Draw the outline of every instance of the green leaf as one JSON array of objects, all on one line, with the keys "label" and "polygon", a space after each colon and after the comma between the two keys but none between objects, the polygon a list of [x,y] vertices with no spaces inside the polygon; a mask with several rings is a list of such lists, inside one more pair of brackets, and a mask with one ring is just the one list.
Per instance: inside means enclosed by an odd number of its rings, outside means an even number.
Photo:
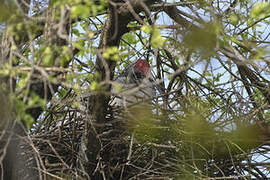
[{"label": "green leaf", "polygon": [[89,7],[85,5],[79,4],[80,5],[73,6],[71,9],[72,17],[74,18],[79,16],[83,18],[86,18],[90,16],[90,14]]},{"label": "green leaf", "polygon": [[151,27],[147,25],[143,25],[141,28],[141,32],[142,31],[149,34],[150,32],[151,34],[151,30],[152,28]]},{"label": "green leaf", "polygon": [[95,91],[100,89],[100,84],[99,86],[98,82],[94,81],[95,82],[92,82],[90,86],[90,90]]},{"label": "green leaf", "polygon": [[123,90],[123,85],[119,84],[115,84],[117,85],[114,85],[114,89],[118,92],[122,92]]},{"label": "green leaf", "polygon": [[163,46],[165,41],[162,37],[159,30],[158,29],[154,29],[152,34],[151,45],[155,48],[159,48]]},{"label": "green leaf", "polygon": [[34,123],[34,120],[32,116],[28,114],[24,114],[23,117],[22,117],[25,122],[27,129],[30,129],[31,128],[33,123]]},{"label": "green leaf", "polygon": [[230,18],[231,24],[236,25],[239,23],[239,19],[236,15],[232,14],[231,13]]},{"label": "green leaf", "polygon": [[130,44],[134,44],[138,41],[136,41],[136,36],[132,33],[126,33],[125,36],[124,34],[122,38]]},{"label": "green leaf", "polygon": [[103,54],[102,53],[103,58],[108,59],[115,60],[115,61],[119,60],[119,51],[117,47],[113,46],[114,47],[110,47],[106,48],[106,49]]},{"label": "green leaf", "polygon": [[251,17],[254,18],[262,18],[266,16],[266,15],[270,13],[270,3],[266,2],[258,2],[256,3],[255,3],[251,10]]},{"label": "green leaf", "polygon": [[53,54],[47,54],[49,55],[45,55],[43,59],[43,62],[46,67],[52,66],[53,64]]},{"label": "green leaf", "polygon": [[130,23],[126,26],[129,27],[137,27],[138,25],[138,24],[132,21],[133,22],[128,22]]}]

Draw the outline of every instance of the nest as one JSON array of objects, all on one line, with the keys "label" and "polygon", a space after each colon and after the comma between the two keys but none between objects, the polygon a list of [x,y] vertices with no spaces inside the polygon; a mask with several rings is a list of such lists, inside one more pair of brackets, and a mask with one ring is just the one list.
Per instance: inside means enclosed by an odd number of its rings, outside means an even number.
[{"label": "nest", "polygon": [[[136,179],[157,178],[168,179],[168,170],[172,167],[168,167],[164,163],[158,151],[155,151],[148,145],[139,144],[134,137],[134,131],[127,127],[127,117],[119,107],[109,107],[106,117],[106,123],[102,125],[95,124],[91,116],[85,108],[86,104],[82,104],[76,108],[72,105],[77,99],[74,94],[70,94],[65,100],[49,108],[47,112],[43,114],[39,121],[31,130],[30,139],[32,146],[29,146],[29,140],[21,146],[24,149],[28,149],[27,154],[29,167],[36,163],[39,170],[39,175],[41,179],[53,178],[76,179]],[[87,130],[91,129],[90,133],[86,134]]]},{"label": "nest", "polygon": [[[216,130],[214,126],[203,119],[189,117],[185,120],[181,108],[179,112],[173,111],[166,111],[160,114],[160,107],[147,104],[134,105],[127,109],[123,109],[120,107],[108,107],[106,116],[106,120],[104,124],[97,124],[89,111],[88,105],[91,98],[87,97],[86,101],[81,99],[78,100],[75,94],[70,93],[67,97],[50,107],[41,117],[32,129],[29,137],[21,147],[28,152],[23,156],[27,158],[27,167],[37,167],[40,179],[51,179],[49,178],[64,179],[152,179],[189,178],[202,177],[221,177],[238,176],[238,168],[248,169],[249,165],[245,163],[248,159],[247,155],[233,146],[227,148],[228,143],[225,139],[230,139],[236,136],[229,132],[221,134]],[[257,147],[257,144],[249,144],[240,146],[248,152]],[[73,105],[78,101],[79,105]],[[257,134],[255,138],[254,143],[257,139]]]}]

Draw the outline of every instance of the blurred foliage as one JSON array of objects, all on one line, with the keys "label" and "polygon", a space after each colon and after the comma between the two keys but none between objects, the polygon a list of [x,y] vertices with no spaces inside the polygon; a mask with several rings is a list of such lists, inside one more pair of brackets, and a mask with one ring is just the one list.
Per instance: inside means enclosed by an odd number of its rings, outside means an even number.
[{"label": "blurred foliage", "polygon": [[[1,0],[0,5],[0,22],[4,25],[1,31],[1,59],[0,76],[4,79],[2,84],[10,94],[6,95],[2,93],[0,115],[4,117],[12,111],[17,116],[16,121],[24,120],[30,134],[51,138],[56,142],[63,140],[68,147],[57,147],[73,157],[66,156],[65,167],[74,168],[75,151],[79,149],[76,143],[80,141],[82,131],[89,128],[83,120],[93,118],[82,114],[94,107],[74,97],[86,96],[95,103],[92,97],[110,95],[110,91],[100,95],[108,85],[112,85],[121,96],[124,91],[123,87],[101,79],[101,74],[97,70],[97,62],[100,57],[102,63],[115,64],[114,68],[105,66],[107,73],[113,72],[116,77],[131,63],[140,58],[147,59],[153,69],[154,78],[165,92],[159,92],[153,102],[146,102],[116,109],[109,107],[110,113],[104,117],[109,119],[104,125],[109,137],[101,138],[107,134],[97,135],[104,143],[104,149],[100,150],[100,154],[104,153],[111,166],[104,165],[112,175],[115,172],[133,170],[129,177],[140,174],[142,179],[156,175],[181,179],[193,179],[238,176],[252,176],[261,177],[264,173],[268,178],[270,173],[262,171],[253,159],[256,154],[266,155],[259,149],[264,145],[269,145],[269,82],[269,42],[270,6],[269,2],[259,2],[243,0],[237,1],[211,1],[202,0],[190,2],[180,1],[168,5],[168,10],[164,8],[167,2],[157,3],[149,8],[149,17],[147,11],[141,13],[132,21],[128,23],[128,32],[121,37],[119,46],[103,47],[103,33],[109,30],[104,27],[108,18],[108,7],[120,8],[115,13],[124,12],[127,8],[117,1],[109,6],[110,1],[78,0],[59,0],[43,1],[34,1],[30,16],[21,13],[15,1]],[[36,142],[43,154],[47,154],[48,147]],[[175,5],[178,10],[174,17],[168,15]],[[114,39],[120,30],[119,25],[112,33]],[[62,164],[62,159],[55,160],[55,151],[50,158]],[[34,118],[34,109],[40,110],[38,116]],[[111,154],[106,154],[106,148],[112,148]],[[109,134],[115,130],[117,138]],[[100,164],[104,163],[102,157],[98,157]],[[1,118],[1,124],[5,124],[5,119]],[[120,138],[125,144],[119,145]],[[86,104],[88,109],[80,108]],[[110,120],[113,116],[117,120]],[[96,163],[96,156],[92,163]],[[110,159],[110,155],[116,155]],[[61,176],[66,176],[61,172]]]},{"label": "blurred foliage", "polygon": [[0,13],[1,11],[0,18],[0,23],[3,23],[10,19],[12,16],[12,15],[16,14],[17,10],[18,10],[17,7],[13,1],[1,0],[0,3]]},{"label": "blurred foliage", "polygon": [[180,114],[163,111],[164,112],[157,116],[153,112],[150,106],[137,106],[130,108],[126,114],[128,121],[128,128],[131,134],[135,133],[135,145],[142,148],[151,149],[158,152],[159,156],[169,160],[170,161],[165,162],[173,168],[177,168],[178,173],[177,177],[181,179],[189,178],[202,177],[208,173],[213,173],[219,170],[216,163],[224,161],[224,165],[234,157],[237,157],[237,164],[246,159],[247,155],[249,154],[260,145],[260,137],[262,134],[259,127],[255,125],[243,125],[230,132],[228,131],[219,131],[214,123],[209,122],[210,116],[209,110],[212,108],[199,100],[194,102],[193,100],[186,109],[179,109]]},{"label": "blurred foliage", "polygon": [[152,47],[153,45],[153,48],[161,48],[163,45],[165,41],[162,37],[159,30],[157,28],[149,26],[144,25],[144,26],[141,27],[141,30],[146,33],[151,35],[151,39],[150,43]]}]

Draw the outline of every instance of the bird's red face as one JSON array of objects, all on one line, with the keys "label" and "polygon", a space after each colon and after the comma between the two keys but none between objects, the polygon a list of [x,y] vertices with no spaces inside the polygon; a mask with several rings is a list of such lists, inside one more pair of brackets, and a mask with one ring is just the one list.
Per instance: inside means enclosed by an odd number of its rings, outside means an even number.
[{"label": "bird's red face", "polygon": [[150,66],[148,62],[142,59],[138,59],[140,60],[137,60],[135,64],[135,68],[141,72],[142,74],[146,76],[150,68]]}]

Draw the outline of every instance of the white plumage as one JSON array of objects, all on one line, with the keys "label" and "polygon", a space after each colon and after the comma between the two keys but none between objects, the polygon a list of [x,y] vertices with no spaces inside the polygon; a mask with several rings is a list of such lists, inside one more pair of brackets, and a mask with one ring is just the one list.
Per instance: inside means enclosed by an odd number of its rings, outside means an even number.
[{"label": "white plumage", "polygon": [[144,60],[140,59],[133,64],[129,65],[124,71],[122,74],[117,77],[116,78],[112,86],[112,93],[113,97],[110,103],[111,106],[116,106],[127,107],[127,106],[135,103],[144,101],[151,100],[156,94],[153,81],[153,78],[150,71],[150,65]]}]

